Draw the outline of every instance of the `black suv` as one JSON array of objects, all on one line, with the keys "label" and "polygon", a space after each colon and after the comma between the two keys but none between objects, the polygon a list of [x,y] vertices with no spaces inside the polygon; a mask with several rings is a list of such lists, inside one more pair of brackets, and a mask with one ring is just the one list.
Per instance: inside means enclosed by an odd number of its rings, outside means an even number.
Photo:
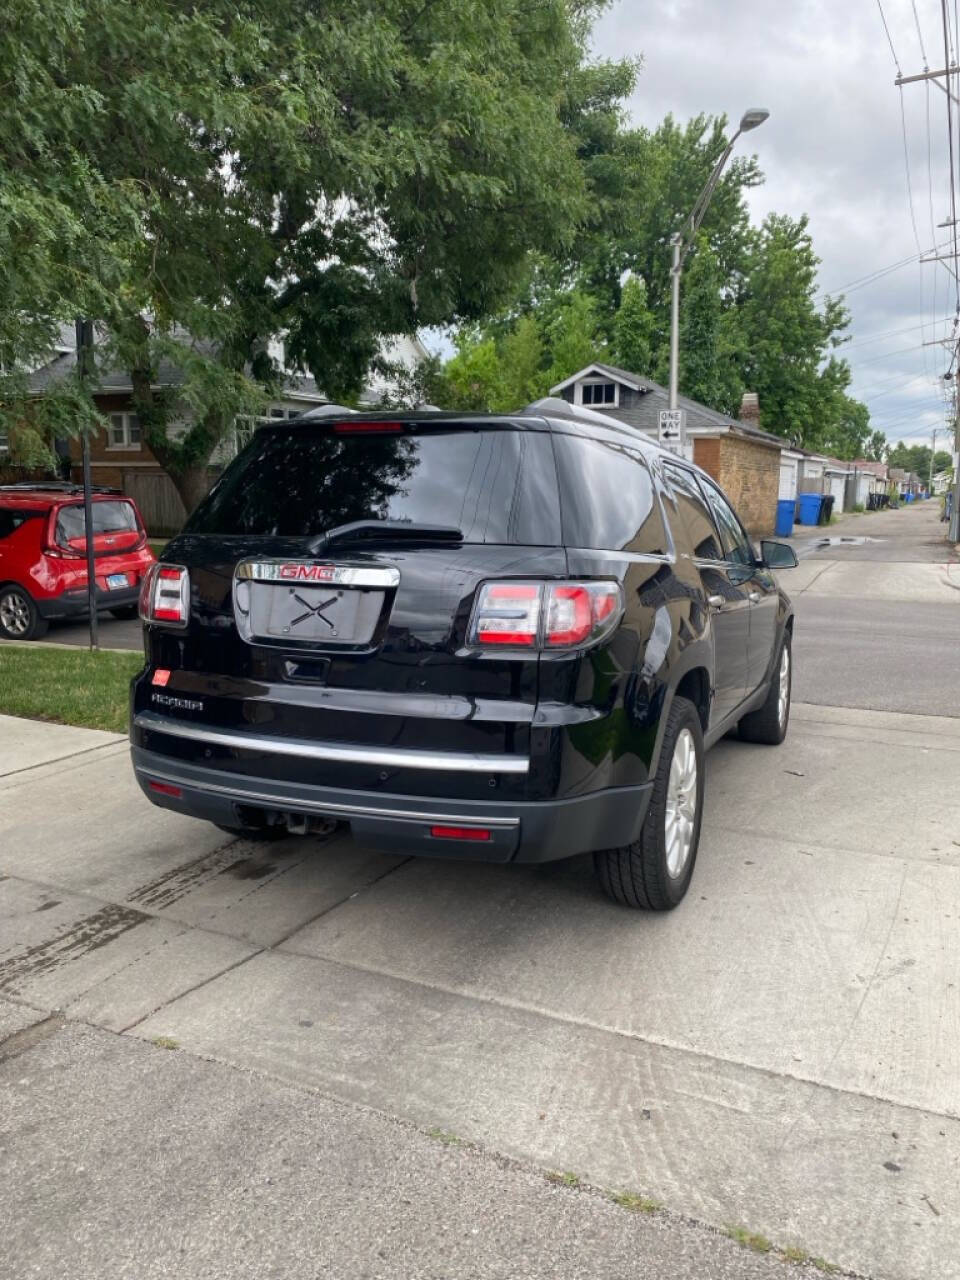
[{"label": "black suv", "polygon": [[747,741],[777,744],[786,736],[790,701],[792,608],[768,569],[797,563],[788,545],[764,542],[760,560],[730,504],[709,477],[624,424],[527,411],[511,416],[428,414],[307,416],[257,431],[150,573],[141,596],[147,665],[132,685],[131,748],[137,778],[150,801],[249,836],[328,829],[332,820],[347,820],[358,839],[394,853],[536,863],[592,852],[604,890],[621,904],[663,910],[677,905],[687,890],[696,857],[704,793],[704,749],[735,726]]}]

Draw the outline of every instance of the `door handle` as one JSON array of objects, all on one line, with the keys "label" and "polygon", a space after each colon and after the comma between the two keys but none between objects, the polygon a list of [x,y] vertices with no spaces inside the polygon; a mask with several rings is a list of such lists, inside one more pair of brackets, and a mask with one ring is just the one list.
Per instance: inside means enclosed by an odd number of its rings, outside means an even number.
[{"label": "door handle", "polygon": [[748,594],[748,598],[752,604],[758,603],[761,599],[761,593],[756,591],[752,591]]},{"label": "door handle", "polygon": [[710,607],[717,610],[722,609],[725,601],[723,596],[719,594],[712,594],[707,596],[707,602]]}]

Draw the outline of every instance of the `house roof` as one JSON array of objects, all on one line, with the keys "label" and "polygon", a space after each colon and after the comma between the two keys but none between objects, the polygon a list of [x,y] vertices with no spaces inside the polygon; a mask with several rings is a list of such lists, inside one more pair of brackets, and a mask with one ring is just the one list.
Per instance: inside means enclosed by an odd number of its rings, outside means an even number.
[{"label": "house roof", "polygon": [[[59,354],[29,375],[29,390],[31,395],[42,395],[58,382],[74,371],[77,359],[75,349]],[[284,376],[281,393],[283,398],[300,399],[313,403],[327,399],[311,375],[290,373]],[[94,393],[103,395],[133,392],[129,372],[120,368],[100,369],[100,377]],[[186,382],[186,376],[183,368],[165,359],[161,359],[156,368],[156,375],[151,385],[157,388],[180,387]],[[212,353],[212,344],[198,342],[194,349],[205,354]],[[402,357],[404,352],[395,342],[390,349]],[[418,338],[411,350],[423,349]]]},{"label": "house roof", "polygon": [[[562,382],[549,388],[552,396],[594,373],[602,373],[640,393],[640,402],[629,411],[629,422],[655,436],[659,436],[659,411],[667,407],[669,396],[667,389],[653,380],[601,362],[594,362]],[[687,411],[687,431],[714,434],[727,431],[782,449],[788,445],[783,438],[706,406],[686,396],[680,395],[677,402],[679,407]],[[612,411],[596,405],[597,411],[614,418],[619,416],[616,410]]]},{"label": "house roof", "polygon": [[585,367],[562,382],[550,388],[551,394],[559,392],[591,374],[598,373],[625,384],[635,390],[645,390],[653,384],[635,374],[621,368],[600,362],[595,362]]}]

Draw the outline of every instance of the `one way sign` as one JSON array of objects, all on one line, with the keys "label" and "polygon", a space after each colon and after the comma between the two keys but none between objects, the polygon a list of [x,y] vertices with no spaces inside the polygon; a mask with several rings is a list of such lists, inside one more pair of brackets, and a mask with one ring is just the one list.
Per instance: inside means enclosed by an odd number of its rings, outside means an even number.
[{"label": "one way sign", "polygon": [[679,452],[681,448],[681,442],[685,420],[685,410],[679,409],[675,410],[662,410],[659,414],[659,443],[664,447]]}]

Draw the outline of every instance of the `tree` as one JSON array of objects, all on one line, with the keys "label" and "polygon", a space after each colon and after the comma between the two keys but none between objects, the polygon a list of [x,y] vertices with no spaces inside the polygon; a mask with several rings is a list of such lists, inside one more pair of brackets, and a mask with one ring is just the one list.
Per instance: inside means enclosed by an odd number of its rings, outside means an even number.
[{"label": "tree", "polygon": [[[440,0],[416,10],[401,0],[336,0],[320,9],[300,3],[208,0],[183,8],[158,0],[69,0],[69,40],[51,36],[63,14],[48,12],[50,0],[18,0],[17,36],[42,68],[56,44],[50,111],[41,93],[33,101],[42,156],[23,180],[28,198],[49,172],[58,212],[84,210],[83,181],[107,208],[76,241],[90,267],[91,287],[58,288],[77,266],[78,249],[65,242],[61,275],[40,260],[38,332],[52,333],[50,296],[57,295],[60,313],[81,310],[97,322],[104,358],[129,369],[145,438],[191,508],[206,482],[206,462],[238,410],[247,410],[275,387],[280,372],[267,355],[267,340],[283,333],[289,359],[336,399],[356,396],[383,335],[484,317],[514,295],[532,248],[560,256],[588,205],[578,145],[593,116],[607,117],[623,76],[597,97],[583,91],[582,64],[595,4],[550,0]],[[0,140],[2,172],[16,167],[15,124],[21,105],[9,94]],[[187,378],[178,397],[154,389],[158,361],[176,356]],[[186,405],[192,420],[175,440],[168,427]],[[8,292],[0,306],[23,306],[23,296]],[[41,220],[48,233],[57,223],[46,211]]]},{"label": "tree", "polygon": [[649,374],[653,368],[652,351],[652,335],[654,318],[647,305],[646,287],[641,279],[631,275],[623,285],[620,302],[613,321],[613,333],[612,356],[615,363],[626,370],[639,374]]},{"label": "tree", "polygon": [[882,462],[887,448],[887,443],[885,433],[878,429],[872,431],[864,444],[863,456],[866,460]]},{"label": "tree", "polygon": [[842,301],[828,297],[818,306],[817,275],[818,263],[804,217],[797,219],[771,214],[751,239],[744,276],[736,302],[743,339],[742,375],[746,388],[758,392],[764,426],[807,447],[819,447],[824,438],[837,430],[850,411],[846,390],[850,382],[849,365],[832,354],[850,320]]}]

